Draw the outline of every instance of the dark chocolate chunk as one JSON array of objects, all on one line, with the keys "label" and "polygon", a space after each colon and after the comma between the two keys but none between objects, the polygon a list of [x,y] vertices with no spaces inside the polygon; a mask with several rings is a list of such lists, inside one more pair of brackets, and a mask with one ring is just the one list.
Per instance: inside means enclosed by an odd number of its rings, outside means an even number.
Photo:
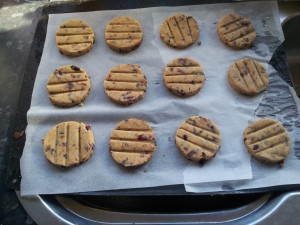
[{"label": "dark chocolate chunk", "polygon": [[76,66],[72,65],[70,66],[72,70],[76,71],[80,71],[80,68]]},{"label": "dark chocolate chunk", "polygon": [[240,24],[244,26],[249,26],[250,23],[247,21],[240,21]]},{"label": "dark chocolate chunk", "polygon": [[187,155],[188,158],[192,158],[193,155],[197,154],[196,151],[190,151]]},{"label": "dark chocolate chunk", "polygon": [[200,166],[203,166],[206,162],[207,160],[205,158],[201,158],[199,161]]}]

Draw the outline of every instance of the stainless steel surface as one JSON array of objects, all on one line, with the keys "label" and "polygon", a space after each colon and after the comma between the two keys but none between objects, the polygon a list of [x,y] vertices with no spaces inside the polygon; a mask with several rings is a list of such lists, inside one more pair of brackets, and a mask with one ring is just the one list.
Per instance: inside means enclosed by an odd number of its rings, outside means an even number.
[{"label": "stainless steel surface", "polygon": [[69,225],[74,224],[75,220],[73,220],[73,224],[62,217],[55,211],[55,207],[51,206],[49,202],[45,202],[40,196],[34,196],[21,198],[20,196],[20,192],[16,190],[16,193],[23,206],[26,211],[37,224],[41,224],[48,225],[46,224]]},{"label": "stainless steel surface", "polygon": [[[55,196],[58,203],[53,207],[49,207],[51,204],[51,200],[46,200],[40,196],[30,197],[32,198],[22,198],[22,202],[25,199],[25,203],[23,205],[29,214],[33,214],[32,216],[35,221],[40,224],[80,224],[80,219],[84,219],[83,223],[91,222],[104,223],[144,223],[155,224],[162,223],[166,224],[183,223],[208,223],[231,222],[235,221],[235,223],[245,224],[245,217],[249,217],[253,213],[261,209],[268,201],[271,195],[272,194],[267,194],[249,204],[243,206],[235,209],[230,209],[217,211],[197,213],[172,213],[156,214],[136,212],[132,213],[99,209],[85,205],[69,197],[63,196]],[[51,220],[44,221],[44,218],[48,218],[52,215]],[[36,210],[40,210],[40,214],[35,214]],[[66,219],[67,216],[69,220]]]},{"label": "stainless steel surface", "polygon": [[[300,209],[300,192],[296,191],[282,194],[274,198],[270,198],[272,194],[267,194],[247,205],[234,209],[197,213],[156,214],[135,212],[136,213],[128,213],[94,208],[80,203],[69,197],[56,196],[56,200],[46,200],[40,196],[36,196],[28,198],[20,198],[25,209],[37,223],[46,225],[55,224],[103,224],[119,223],[126,224],[176,224],[220,224],[218,223],[227,224],[285,224],[288,220],[290,225],[299,224],[299,218],[298,214]],[[19,192],[17,192],[19,198]]]},{"label": "stainless steel surface", "polygon": [[154,214],[137,212],[133,213],[127,212],[127,213],[115,211],[111,211],[98,209],[87,206],[70,198],[57,196],[58,202],[62,205],[64,209],[88,219],[99,222],[104,223],[121,223],[125,221],[129,223],[141,223],[145,222],[150,223],[196,223],[194,222],[201,223],[213,223],[231,221],[236,220],[257,210],[263,206],[267,202],[271,195],[267,194],[249,204],[233,209],[226,209],[215,211],[208,212],[186,213],[172,213]]},{"label": "stainless steel surface", "polygon": [[[132,210],[128,209],[127,212],[116,207],[104,208],[105,206],[101,207],[101,200],[97,206],[83,202],[78,199],[71,196],[62,195],[42,196],[35,196],[28,198],[20,197],[19,191],[17,194],[24,207],[31,217],[39,224],[47,225],[52,224],[109,224],[114,223],[121,224],[177,224],[221,224],[287,224],[292,225],[299,224],[300,219],[299,215],[300,211],[300,191],[282,193],[278,195],[271,193],[259,196],[250,201],[245,204],[230,208],[226,207],[226,202],[222,203],[223,207],[219,207],[215,210],[179,213],[177,212],[160,212]],[[297,78],[300,82],[300,75],[295,77],[299,71],[300,54],[299,35],[300,14],[296,14],[300,11],[300,3],[279,2],[280,15],[280,19],[283,23],[286,40],[285,47],[288,61],[296,88],[298,87],[298,83]],[[199,204],[205,204],[205,202],[199,202]],[[294,72],[294,66],[297,70]],[[158,200],[157,204],[161,204]]]}]

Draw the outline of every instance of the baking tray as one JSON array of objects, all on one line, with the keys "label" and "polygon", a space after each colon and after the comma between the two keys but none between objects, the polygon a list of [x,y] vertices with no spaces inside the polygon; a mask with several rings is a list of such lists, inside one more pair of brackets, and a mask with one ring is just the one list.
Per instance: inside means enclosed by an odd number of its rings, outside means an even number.
[{"label": "baking tray", "polygon": [[[19,98],[15,119],[11,121],[10,126],[9,133],[13,134],[13,131],[25,131],[27,124],[27,112],[30,107],[32,92],[38,68],[41,58],[45,41],[49,14],[57,13],[86,12],[90,11],[143,8],[161,6],[173,6],[201,4],[225,2],[226,1],[202,1],[200,2],[195,0],[183,1],[178,0],[152,1],[106,1],[101,1],[57,2],[45,4],[38,22],[31,49],[25,71]],[[73,196],[82,195],[120,196],[162,196],[200,195],[225,194],[229,195],[236,194],[252,194],[256,195],[260,193],[273,192],[281,192],[299,189],[300,185],[284,185],[271,187],[234,191],[229,191],[213,193],[189,193],[185,192],[184,185],[169,185],[169,186],[145,188],[126,189],[106,191],[78,193],[68,194]],[[20,161],[26,138],[26,134],[19,139],[13,139],[11,134],[8,143],[9,159],[6,183],[8,188],[19,190],[21,178],[20,167]],[[282,45],[277,49],[269,63],[277,70],[281,78],[287,82],[290,86],[294,86],[289,72],[284,50]]]}]

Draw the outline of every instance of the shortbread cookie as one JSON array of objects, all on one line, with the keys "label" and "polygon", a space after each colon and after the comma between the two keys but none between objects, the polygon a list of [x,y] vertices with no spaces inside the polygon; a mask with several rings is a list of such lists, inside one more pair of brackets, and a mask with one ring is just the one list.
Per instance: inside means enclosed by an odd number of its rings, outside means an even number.
[{"label": "shortbread cookie", "polygon": [[57,46],[60,52],[68,56],[80,56],[85,54],[91,50],[95,41],[95,37],[94,32],[90,25],[83,21],[76,19],[71,19],[66,21],[57,29],[56,34],[56,40]]},{"label": "shortbread cookie", "polygon": [[90,91],[90,80],[88,76],[84,70],[76,66],[72,65],[68,65],[57,68],[51,75],[48,80],[47,87],[48,94],[49,98],[53,104],[62,107],[67,107],[76,105],[82,103],[88,95]]},{"label": "shortbread cookie", "polygon": [[218,35],[221,41],[225,43],[227,45],[235,49],[242,49],[249,48],[252,44],[254,41],[256,37],[256,32],[254,27],[250,20],[245,18],[238,14],[228,14],[221,18],[219,22],[218,21],[217,29]]},{"label": "shortbread cookie", "polygon": [[132,18],[128,17],[117,17],[108,23],[106,27],[105,34],[106,42],[109,47],[116,51],[121,52],[129,52],[136,49],[141,43],[143,39],[143,32],[141,24],[136,20]]},{"label": "shortbread cookie", "polygon": [[196,21],[193,17],[184,15],[182,14],[176,14],[167,18],[162,24],[160,28],[160,36],[163,42],[172,47],[182,49],[191,46],[198,38],[199,34],[199,30],[198,25]]},{"label": "shortbread cookie", "polygon": [[221,144],[221,135],[219,130],[217,126],[210,120],[206,118],[198,116],[194,116],[185,120],[180,126],[177,130],[175,140],[180,152],[184,157],[193,161],[197,161],[201,164],[206,161],[214,157],[220,148]]},{"label": "shortbread cookie", "polygon": [[120,122],[115,128],[110,137],[110,141],[109,145],[110,147],[110,151],[114,160],[118,163],[126,167],[130,167],[139,166],[144,164],[148,162],[153,155],[156,149],[155,135],[153,129],[144,121],[133,118]]},{"label": "shortbread cookie", "polygon": [[228,80],[233,89],[243,94],[250,95],[254,95],[264,91],[268,85],[269,83],[269,76],[264,67],[258,62],[252,59],[246,58],[237,61],[233,63],[229,69],[228,74]]},{"label": "shortbread cookie", "polygon": [[189,58],[177,58],[168,63],[164,70],[163,75],[164,84],[170,91],[176,95],[181,96],[185,96],[185,97],[194,95],[199,92],[205,81],[204,73],[199,63]]},{"label": "shortbread cookie", "polygon": [[244,134],[244,142],[247,149],[250,154],[255,158],[263,162],[274,163],[279,163],[283,162],[286,157],[289,153],[291,147],[290,138],[285,128],[278,122],[274,120],[266,118],[262,118],[253,122],[245,129]]},{"label": "shortbread cookie", "polygon": [[80,123],[73,121],[69,121],[58,124],[52,128],[47,134],[43,141],[44,154],[49,161],[54,164],[58,166],[69,167],[77,165],[82,163],[88,160],[92,156],[94,149],[95,144],[94,140],[94,136],[90,125],[85,125],[84,123]]},{"label": "shortbread cookie", "polygon": [[104,80],[104,85],[105,91],[109,98],[116,102],[120,104],[128,105],[134,103],[144,97],[144,93],[146,92],[147,82],[146,77],[138,65],[132,64],[122,64],[112,68],[106,76]]}]

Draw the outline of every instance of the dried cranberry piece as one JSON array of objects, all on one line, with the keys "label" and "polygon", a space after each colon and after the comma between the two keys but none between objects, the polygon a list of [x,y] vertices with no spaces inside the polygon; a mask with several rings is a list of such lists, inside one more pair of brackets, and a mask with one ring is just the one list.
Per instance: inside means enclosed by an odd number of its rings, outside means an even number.
[{"label": "dried cranberry piece", "polygon": [[141,134],[139,135],[138,136],[138,140],[141,141],[147,141],[148,139],[145,135]]},{"label": "dried cranberry piece", "polygon": [[74,84],[72,83],[68,83],[67,85],[69,89],[73,88],[74,86]]}]

